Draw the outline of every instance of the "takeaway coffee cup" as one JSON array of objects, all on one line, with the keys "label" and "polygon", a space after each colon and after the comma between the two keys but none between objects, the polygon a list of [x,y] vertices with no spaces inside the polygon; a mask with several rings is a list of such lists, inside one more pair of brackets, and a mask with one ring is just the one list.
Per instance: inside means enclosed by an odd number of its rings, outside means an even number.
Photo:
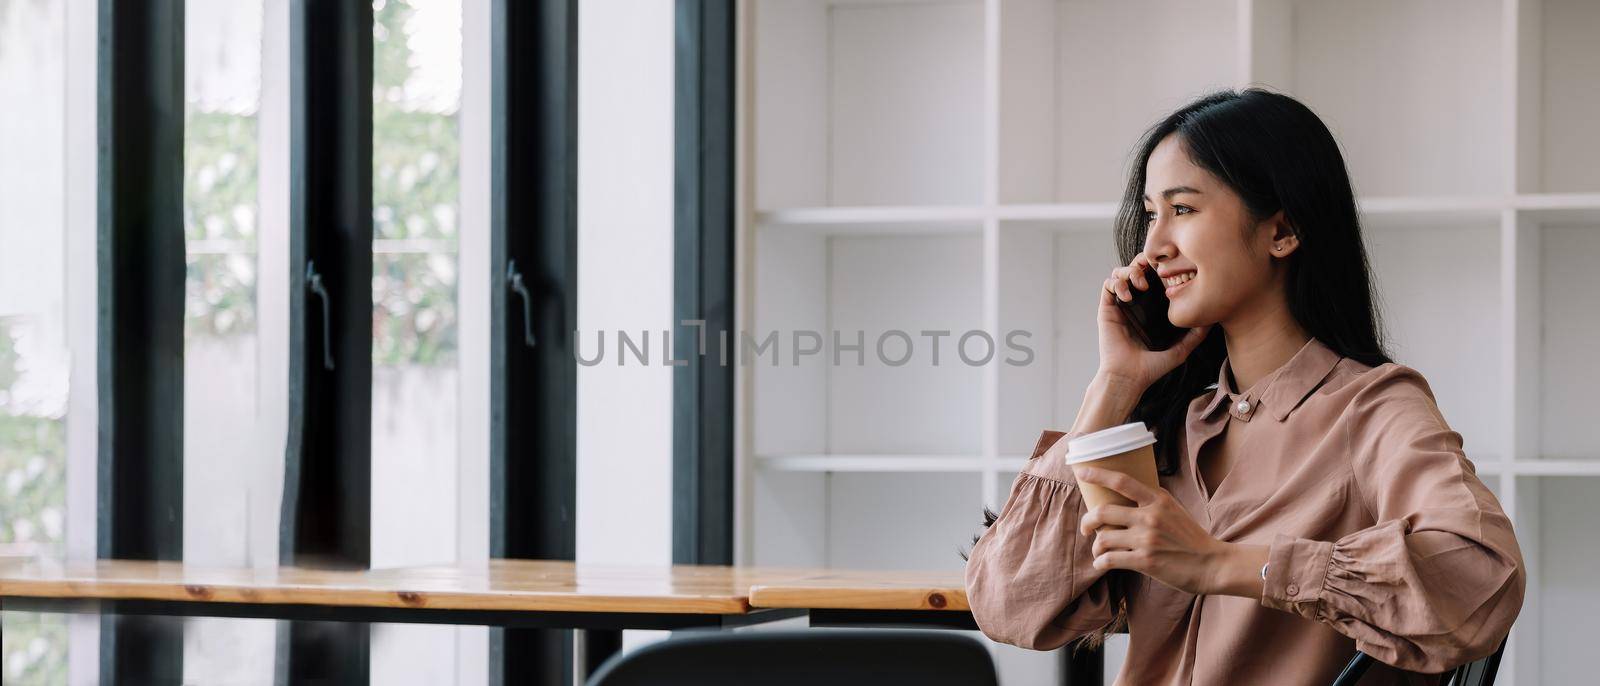
[{"label": "takeaway coffee cup", "polygon": [[[1091,466],[1128,475],[1153,488],[1159,487],[1153,446],[1157,440],[1142,422],[1133,422],[1076,437],[1069,442],[1065,461],[1076,471],[1079,466]],[[1079,480],[1079,488],[1086,505],[1091,508],[1102,504],[1135,505],[1131,500],[1114,491]]]}]

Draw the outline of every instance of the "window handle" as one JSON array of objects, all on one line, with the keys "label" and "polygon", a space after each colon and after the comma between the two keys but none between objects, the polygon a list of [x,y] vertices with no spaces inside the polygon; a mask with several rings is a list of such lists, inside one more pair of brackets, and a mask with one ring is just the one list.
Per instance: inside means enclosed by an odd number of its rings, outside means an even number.
[{"label": "window handle", "polygon": [[527,347],[532,348],[536,346],[536,341],[532,325],[532,297],[525,284],[522,274],[517,270],[514,259],[509,261],[507,271],[507,278],[510,289],[521,297],[523,310],[524,342]]},{"label": "window handle", "polygon": [[306,271],[306,277],[308,288],[322,299],[322,344],[325,369],[330,371],[335,369],[331,345],[331,300],[322,280],[322,275],[315,270],[314,261],[308,261]]}]

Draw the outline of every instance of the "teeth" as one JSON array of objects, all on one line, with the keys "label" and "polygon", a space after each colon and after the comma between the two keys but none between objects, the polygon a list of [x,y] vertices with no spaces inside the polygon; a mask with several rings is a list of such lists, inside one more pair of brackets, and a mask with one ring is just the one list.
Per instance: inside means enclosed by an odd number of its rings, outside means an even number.
[{"label": "teeth", "polygon": [[1163,279],[1163,283],[1168,287],[1174,287],[1190,280],[1194,277],[1195,273],[1193,272],[1188,272],[1176,276]]}]

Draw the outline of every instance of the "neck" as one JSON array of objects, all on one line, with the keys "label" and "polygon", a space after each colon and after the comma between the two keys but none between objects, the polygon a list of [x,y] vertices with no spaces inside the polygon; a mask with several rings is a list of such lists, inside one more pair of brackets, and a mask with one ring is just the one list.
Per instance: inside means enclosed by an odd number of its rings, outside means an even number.
[{"label": "neck", "polygon": [[1222,323],[1229,365],[1237,390],[1241,392],[1250,388],[1258,381],[1290,360],[1311,337],[1289,314],[1286,301],[1281,297]]}]

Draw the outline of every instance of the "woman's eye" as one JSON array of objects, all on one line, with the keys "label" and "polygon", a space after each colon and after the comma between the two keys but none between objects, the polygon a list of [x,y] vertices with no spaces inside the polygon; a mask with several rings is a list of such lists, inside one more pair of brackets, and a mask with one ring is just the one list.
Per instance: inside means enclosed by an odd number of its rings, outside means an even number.
[{"label": "woman's eye", "polygon": [[1155,211],[1145,210],[1145,222],[1150,223],[1155,221]]},{"label": "woman's eye", "polygon": [[1174,208],[1176,214],[1183,214],[1193,212],[1193,209],[1186,206],[1179,205],[1175,205]]}]

